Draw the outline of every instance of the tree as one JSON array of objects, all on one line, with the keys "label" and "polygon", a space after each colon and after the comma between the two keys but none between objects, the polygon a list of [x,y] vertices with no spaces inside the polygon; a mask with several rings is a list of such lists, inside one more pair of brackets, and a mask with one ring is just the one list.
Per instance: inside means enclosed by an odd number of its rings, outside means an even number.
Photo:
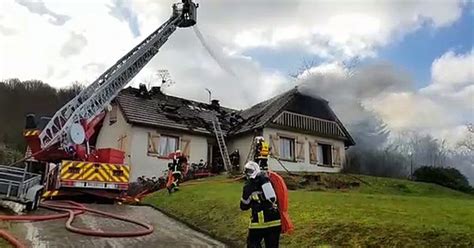
[{"label": "tree", "polygon": [[473,123],[469,123],[467,124],[466,125],[466,135],[463,140],[459,141],[457,145],[458,145],[459,148],[465,149],[470,152],[474,152],[474,127]]},{"label": "tree", "polygon": [[26,114],[34,113],[37,117],[46,116],[52,116],[58,109],[75,96],[83,89],[82,85],[76,82],[71,85],[70,87],[58,90],[38,80],[31,80],[21,81],[18,79],[9,79],[4,81],[0,81],[0,143],[3,143],[11,149],[23,152],[25,149],[25,142],[22,133],[24,127]]}]

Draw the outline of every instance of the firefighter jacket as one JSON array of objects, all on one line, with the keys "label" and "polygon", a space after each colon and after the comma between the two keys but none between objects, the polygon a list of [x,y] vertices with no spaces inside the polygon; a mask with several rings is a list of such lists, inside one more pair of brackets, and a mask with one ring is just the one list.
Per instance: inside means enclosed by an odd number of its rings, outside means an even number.
[{"label": "firefighter jacket", "polygon": [[280,214],[278,209],[277,204],[265,199],[262,188],[262,184],[269,182],[269,178],[263,173],[260,173],[255,179],[251,179],[247,180],[243,188],[242,198],[240,204],[241,210],[246,210],[251,209],[251,215],[249,227],[251,229],[259,229],[273,227],[281,225]]},{"label": "firefighter jacket", "polygon": [[268,159],[269,153],[270,152],[269,143],[262,141],[264,142],[261,142],[257,143],[256,147],[255,156],[256,159]]}]

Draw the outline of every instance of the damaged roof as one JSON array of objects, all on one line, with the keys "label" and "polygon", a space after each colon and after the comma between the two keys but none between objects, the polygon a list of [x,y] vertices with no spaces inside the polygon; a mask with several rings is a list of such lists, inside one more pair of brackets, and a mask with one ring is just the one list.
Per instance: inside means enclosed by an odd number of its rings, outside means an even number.
[{"label": "damaged roof", "polygon": [[355,142],[345,127],[332,110],[329,105],[328,101],[318,96],[309,96],[300,92],[296,86],[294,88],[270,99],[253,106],[250,108],[240,112],[240,116],[245,120],[237,126],[230,130],[229,134],[239,134],[249,132],[253,130],[267,126],[281,113],[285,110],[291,112],[334,122],[339,126],[346,139],[345,144],[348,146],[354,145]]},{"label": "damaged roof", "polygon": [[213,134],[212,123],[214,116],[218,116],[221,127],[225,132],[242,121],[242,118],[238,115],[238,111],[220,106],[217,104],[207,104],[167,95],[163,94],[158,87],[153,87],[150,91],[130,87],[121,91],[116,99],[126,119],[129,123],[148,126],[161,127],[184,130],[208,134]]},{"label": "damaged roof", "polygon": [[121,91],[115,100],[119,105],[126,119],[130,123],[140,125],[184,130],[213,135],[213,129],[212,120],[217,116],[221,125],[222,130],[228,135],[236,135],[245,133],[262,128],[270,124],[275,119],[277,115],[286,110],[292,112],[314,117],[325,120],[336,122],[343,132],[346,139],[346,146],[354,145],[355,143],[351,136],[329,106],[328,101],[318,96],[310,96],[300,93],[297,87],[251,107],[245,110],[240,111],[233,109],[220,106],[217,102],[209,104],[167,95],[161,92],[159,87],[154,87],[148,92],[145,87],[138,89],[130,87]]}]

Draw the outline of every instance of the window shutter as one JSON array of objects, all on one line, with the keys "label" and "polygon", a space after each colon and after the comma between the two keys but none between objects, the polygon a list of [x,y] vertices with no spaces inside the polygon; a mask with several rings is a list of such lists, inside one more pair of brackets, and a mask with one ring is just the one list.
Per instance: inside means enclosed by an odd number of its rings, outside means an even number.
[{"label": "window shutter", "polygon": [[296,141],[296,159],[299,162],[304,162],[305,160],[304,143],[304,141]]},{"label": "window shutter", "polygon": [[332,149],[333,153],[332,155],[333,159],[333,166],[340,167],[341,165],[341,164],[340,147],[334,147],[333,145]]},{"label": "window shutter", "polygon": [[148,150],[147,148],[148,153],[154,154],[158,154],[159,148],[159,139],[160,135],[156,134],[157,135],[154,135],[150,132],[148,132]]},{"label": "window shutter", "polygon": [[319,144],[317,142],[313,143],[315,144],[315,148],[316,152],[315,151],[316,157],[316,164],[318,164],[323,163],[322,158],[322,152],[319,148]]},{"label": "window shutter", "polygon": [[278,143],[279,145],[278,141],[279,141],[278,137],[274,135],[270,135],[270,139],[271,151],[272,155],[276,157],[279,157],[279,150]]},{"label": "window shutter", "polygon": [[190,142],[192,142],[188,139],[181,139],[181,150],[183,154],[187,157],[189,157],[190,153]]},{"label": "window shutter", "polygon": [[318,160],[317,162],[317,143],[315,142],[309,142],[309,146],[310,162],[312,164],[317,164]]}]

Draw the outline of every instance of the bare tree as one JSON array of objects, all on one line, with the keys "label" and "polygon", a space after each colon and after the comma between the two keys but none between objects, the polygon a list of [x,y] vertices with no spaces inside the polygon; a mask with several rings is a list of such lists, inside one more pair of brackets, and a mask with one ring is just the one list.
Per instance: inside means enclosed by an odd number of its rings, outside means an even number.
[{"label": "bare tree", "polygon": [[468,152],[473,152],[474,150],[474,127],[473,123],[469,123],[467,124],[466,125],[466,135],[463,140],[459,141],[457,145],[458,145],[459,148],[462,148],[467,149]]}]

